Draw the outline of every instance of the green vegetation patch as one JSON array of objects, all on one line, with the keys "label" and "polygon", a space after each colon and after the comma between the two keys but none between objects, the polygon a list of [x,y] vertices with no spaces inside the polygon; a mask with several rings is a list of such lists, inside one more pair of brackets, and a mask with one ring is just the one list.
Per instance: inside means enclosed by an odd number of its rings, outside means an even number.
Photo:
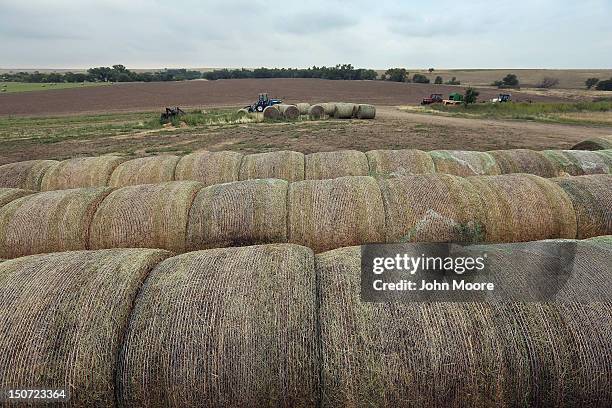
[{"label": "green vegetation patch", "polygon": [[102,86],[109,85],[106,83],[95,82],[67,83],[37,83],[15,82],[0,82],[0,94],[5,93],[13,93],[37,91],[41,91],[58,89],[79,88],[95,86]]}]

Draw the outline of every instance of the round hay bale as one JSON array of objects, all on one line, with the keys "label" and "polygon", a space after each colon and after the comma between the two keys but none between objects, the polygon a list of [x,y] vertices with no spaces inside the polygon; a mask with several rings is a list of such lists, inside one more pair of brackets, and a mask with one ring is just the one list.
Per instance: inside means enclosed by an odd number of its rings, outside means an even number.
[{"label": "round hay bale", "polygon": [[292,120],[299,118],[300,114],[300,111],[297,106],[293,105],[283,104],[277,104],[279,105],[275,105],[284,118]]},{"label": "round hay bale", "polygon": [[524,174],[512,174],[510,175],[474,177],[468,178],[469,182],[476,187],[482,200],[485,218],[485,226],[484,230],[486,242],[518,242],[557,238],[576,238],[576,218],[570,199],[564,191],[552,181],[537,176]]},{"label": "round hay bale", "polygon": [[609,160],[596,152],[572,150],[548,150],[541,153],[548,158],[556,170],[556,175],[561,175],[566,174],[574,176],[593,174],[606,174],[610,172]]},{"label": "round hay bale", "polygon": [[330,249],[359,244],[384,242],[385,220],[385,214],[379,187],[374,179],[370,177],[359,176],[338,178],[331,180],[311,180],[293,183],[289,185],[288,214],[288,232],[289,242],[304,245],[318,252]]},{"label": "round hay bale", "polygon": [[44,175],[50,168],[59,164],[59,161],[49,160],[32,160],[7,164],[0,166],[0,188],[16,188],[36,191],[40,191],[41,183]]},{"label": "round hay bale", "polygon": [[269,106],[264,109],[263,114],[263,118],[265,119],[276,120],[280,119],[282,115],[281,114],[279,110],[274,106]]},{"label": "round hay bale", "polygon": [[316,104],[318,105],[314,105],[310,106],[308,113],[310,119],[315,120],[322,119],[325,115],[325,110],[322,105]]},{"label": "round hay bale", "polygon": [[0,257],[9,258],[42,253],[87,249],[88,231],[93,215],[101,202],[111,192],[110,188],[94,188],[62,190],[38,193],[26,196],[13,201],[0,208]]},{"label": "round hay bale", "polygon": [[91,249],[115,248],[131,247],[136,248],[149,248],[166,249],[175,252],[184,252],[186,247],[186,234],[190,208],[197,193],[202,187],[201,183],[184,181],[124,187],[113,192],[101,203],[93,218],[90,229],[89,242]]},{"label": "round hay bale", "polygon": [[[320,334],[322,346],[322,406],[367,406],[371,404],[390,407],[401,406],[435,407],[446,406],[558,406],[569,400],[579,405],[607,406],[612,400],[607,382],[611,371],[609,363],[610,334],[611,308],[595,304],[570,303],[557,305],[546,303],[463,303],[441,302],[421,303],[365,302],[361,300],[361,263],[359,247],[340,249],[316,255],[315,262],[320,284]],[[503,270],[514,262],[497,264]]]},{"label": "round hay bale", "polygon": [[248,110],[244,108],[237,110],[238,113],[244,115],[244,116],[248,116],[250,114],[249,110]]},{"label": "round hay bale", "polygon": [[240,166],[243,156],[241,153],[226,151],[215,152],[199,151],[182,157],[178,162],[175,173],[175,180],[180,181],[197,181],[202,183],[206,186],[236,181],[239,179]]},{"label": "round hay bale", "polygon": [[153,270],[140,291],[118,360],[119,405],[127,407],[243,406],[248,407],[283,406],[316,407],[319,395],[319,345],[317,327],[317,289],[312,251],[303,247],[284,244],[235,248],[215,249],[190,253],[168,259]]},{"label": "round hay bale", "polygon": [[150,270],[159,262],[168,256],[167,252],[151,250],[105,250],[68,252],[31,256],[6,262],[0,264],[0,382],[5,387],[16,389],[66,389],[70,399],[68,405],[76,407],[115,406],[117,359],[136,295]]},{"label": "round hay bale", "polygon": [[112,173],[109,184],[112,187],[122,187],[134,185],[157,183],[169,181],[173,181],[176,167],[181,157],[170,155],[160,155],[133,159],[120,164]]},{"label": "round hay bale", "polygon": [[549,161],[547,157],[540,152],[526,149],[511,149],[509,150],[497,150],[488,152],[494,159],[500,169],[500,174],[526,173],[548,178],[557,176],[557,171],[554,165]]},{"label": "round hay bale", "polygon": [[376,108],[374,105],[364,104],[357,105],[356,115],[355,113],[356,118],[361,119],[374,119],[376,114]]},{"label": "round hay bale", "polygon": [[435,169],[433,161],[430,155],[422,150],[406,149],[401,150],[374,150],[366,152],[369,164],[370,174],[374,176],[383,176],[388,175],[393,176],[397,176],[434,173]]},{"label": "round hay bale", "polygon": [[188,249],[193,250],[219,247],[238,246],[268,243],[282,243],[287,242],[287,197],[288,183],[283,180],[271,179],[243,181],[212,186],[203,189],[197,194],[190,211],[187,234]]},{"label": "round hay bale", "polygon": [[369,167],[366,155],[362,152],[354,150],[313,153],[305,156],[305,180],[312,180],[329,179],[347,176],[367,176],[369,172]]},{"label": "round hay bale", "polygon": [[469,151],[435,150],[428,153],[432,158],[437,173],[449,174],[464,177],[478,175],[500,175],[501,171],[493,156],[487,152]]},{"label": "round hay bale", "polygon": [[608,135],[604,136],[594,137],[578,143],[572,147],[572,150],[593,150],[612,149],[612,135]]},{"label": "round hay bale", "polygon": [[126,160],[122,158],[114,156],[102,156],[98,157],[94,157],[76,158],[63,161],[49,169],[44,176],[42,182],[41,187],[41,191],[60,190],[65,189],[107,186],[111,175],[116,168],[120,164]]},{"label": "round hay bale", "polygon": [[20,189],[8,188],[0,188],[0,208],[5,205],[17,199],[34,193],[33,191],[24,190]]},{"label": "round hay bale", "polygon": [[466,179],[444,174],[417,175],[378,180],[382,193],[386,217],[386,242],[390,243],[413,242],[482,242],[484,238],[484,219],[482,205],[477,191]]},{"label": "round hay bale", "polygon": [[336,119],[350,119],[354,117],[357,109],[357,105],[352,103],[336,103],[335,108],[332,116]]},{"label": "round hay bale", "polygon": [[298,108],[300,115],[308,115],[310,110],[311,105],[308,103],[299,103],[295,105]]},{"label": "round hay bale", "polygon": [[554,179],[552,180],[565,191],[569,197],[573,206],[577,223],[577,233],[576,237],[580,239],[612,234],[612,175],[588,175],[590,176],[570,177]]},{"label": "round hay bale", "polygon": [[244,156],[242,162],[239,176],[240,180],[273,178],[282,179],[291,182],[304,180],[304,154],[292,151],[276,151],[274,152],[252,154]]},{"label": "round hay bale", "polygon": [[333,117],[335,111],[336,105],[336,103],[332,102],[328,102],[330,103],[324,103],[318,104],[323,107],[325,115],[331,117]]}]

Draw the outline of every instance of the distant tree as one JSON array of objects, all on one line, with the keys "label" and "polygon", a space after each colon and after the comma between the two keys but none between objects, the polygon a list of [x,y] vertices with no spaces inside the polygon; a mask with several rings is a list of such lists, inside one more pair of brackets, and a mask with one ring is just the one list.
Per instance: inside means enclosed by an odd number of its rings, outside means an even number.
[{"label": "distant tree", "polygon": [[441,76],[437,76],[435,79],[434,84],[442,84],[443,82],[443,78]]},{"label": "distant tree", "polygon": [[558,85],[559,83],[559,79],[557,78],[549,77],[545,77],[540,83],[535,86],[538,88],[544,88],[546,89],[551,88]]},{"label": "distant tree", "polygon": [[597,90],[606,91],[612,91],[612,78],[608,80],[599,81],[597,84],[596,88]]},{"label": "distant tree", "polygon": [[434,68],[432,67],[431,66],[428,70],[429,74],[430,73],[434,72]]},{"label": "distant tree", "polygon": [[464,95],[463,101],[465,106],[467,106],[476,102],[478,95],[479,97],[479,92],[472,88],[467,88]]},{"label": "distant tree", "polygon": [[502,80],[503,86],[505,87],[514,88],[519,86],[519,81],[518,77],[514,74],[507,74]]},{"label": "distant tree", "polygon": [[417,73],[416,75],[415,73],[412,79],[412,82],[417,83],[430,83],[430,81],[425,75],[419,74]]},{"label": "distant tree", "polygon": [[587,89],[591,89],[594,86],[599,82],[599,78],[588,78],[585,82]]},{"label": "distant tree", "polygon": [[460,85],[460,81],[457,81],[456,77],[451,77],[453,78],[445,83],[448,85]]},{"label": "distant tree", "polygon": [[385,73],[385,76],[388,81],[401,82],[407,82],[408,74],[408,72],[403,68],[390,68],[392,69],[388,69]]}]

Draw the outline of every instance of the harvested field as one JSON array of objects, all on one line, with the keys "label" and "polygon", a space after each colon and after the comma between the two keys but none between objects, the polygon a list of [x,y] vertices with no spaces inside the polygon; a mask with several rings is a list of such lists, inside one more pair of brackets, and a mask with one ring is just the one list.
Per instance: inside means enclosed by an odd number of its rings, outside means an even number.
[{"label": "harvested field", "polygon": [[0,208],[0,257],[9,258],[42,253],[87,249],[88,234],[89,226],[96,210],[102,201],[110,192],[110,188],[95,188],[62,190],[32,194],[13,201]]},{"label": "harvested field", "polygon": [[264,243],[282,243],[287,242],[287,199],[288,183],[283,180],[271,179],[242,181],[203,188],[197,195],[190,210],[187,235],[188,248],[192,250],[221,247],[250,245]]},{"label": "harvested field", "polygon": [[67,389],[70,395],[70,405],[75,407],[114,406],[118,352],[121,346],[134,299],[148,272],[159,262],[169,255],[163,250],[123,250],[84,251],[37,255],[0,263],[0,331],[3,335],[0,339],[0,384],[18,389],[31,389],[34,383],[40,389]]},{"label": "harvested field", "polygon": [[327,152],[313,153],[305,156],[305,180],[318,180],[329,179],[347,176],[367,176],[369,172],[369,167],[367,158],[365,154],[361,152],[353,150],[344,150],[346,151]]},{"label": "harvested field", "polygon": [[113,156],[101,156],[99,157],[93,157],[69,159],[61,162],[57,165],[51,167],[46,171],[42,180],[41,191],[59,190],[77,188],[95,187],[108,186],[112,172],[126,159]]},{"label": "harvested field", "polygon": [[306,248],[286,244],[280,245],[222,249],[195,252],[168,259],[153,270],[141,290],[127,330],[124,345],[119,356],[118,397],[121,406],[183,407],[188,406],[251,406],[308,407],[316,405],[319,397],[319,351],[317,331],[317,294],[312,251]]},{"label": "harvested field", "polygon": [[441,175],[425,175],[409,176],[379,180],[386,216],[386,242],[390,243],[403,242],[482,242],[485,226],[482,205],[477,191],[466,179],[454,176]]},{"label": "harvested field", "polygon": [[486,152],[466,151],[456,151],[441,150],[429,152],[434,164],[437,173],[450,174],[464,177],[482,175],[499,175],[501,172],[493,156]]},{"label": "harvested field", "polygon": [[282,179],[291,182],[304,180],[304,154],[292,151],[277,151],[275,152],[248,155],[243,158],[239,176],[240,180],[273,178]]},{"label": "harvested field", "polygon": [[577,225],[577,238],[588,238],[592,237],[612,234],[612,175],[593,175],[589,176],[566,178],[558,178],[552,180],[557,184],[565,191],[571,200],[575,213]]},{"label": "harvested field", "polygon": [[0,208],[5,205],[17,199],[27,195],[33,194],[35,192],[26,190],[10,188],[0,188]]},{"label": "harvested field", "polygon": [[[607,304],[553,303],[372,303],[360,301],[361,264],[359,247],[340,249],[316,255],[316,268],[321,284],[320,316],[322,353],[322,406],[415,406],[424,407],[457,406],[560,406],[569,401],[576,405],[606,406],[612,403],[612,395],[608,386],[608,379],[611,374],[607,351],[610,346],[611,309]],[[606,265],[595,261],[581,269],[584,285],[607,274]],[[535,256],[527,251],[520,257],[513,257],[512,261],[522,273],[527,273]],[[485,251],[500,254],[509,251],[507,245],[495,245]],[[498,271],[507,273],[508,262],[493,262],[492,267]]]},{"label": "harvested field", "polygon": [[289,185],[288,206],[288,234],[289,242],[307,246],[317,252],[339,247],[367,243],[375,243],[384,242],[385,220],[385,211],[379,188],[374,178],[360,176],[339,178],[331,180],[311,180],[293,183]]},{"label": "harvested field", "polygon": [[219,152],[213,152],[204,151],[186,155],[181,158],[176,167],[174,179],[178,181],[186,181],[190,180],[200,182],[206,186],[236,181],[239,179],[239,175],[240,167],[243,156],[241,153],[225,151]]},{"label": "harvested field", "polygon": [[593,150],[612,149],[612,135],[605,135],[591,138],[580,142],[574,145],[571,149],[578,150]]},{"label": "harvested field", "polygon": [[40,189],[43,177],[46,171],[58,164],[58,161],[48,160],[33,160],[6,164],[0,167],[0,188],[17,188],[21,189],[39,191]]},{"label": "harvested field", "polygon": [[494,159],[502,174],[523,173],[532,174],[548,178],[558,176],[558,168],[549,161],[549,158],[540,152],[526,149],[512,149],[510,150],[497,150],[488,152]]},{"label": "harvested field", "polygon": [[180,159],[180,157],[172,155],[162,155],[158,156],[147,157],[130,160],[119,165],[113,172],[110,179],[110,186],[115,187],[165,182],[174,180],[175,170]]},{"label": "harvested field", "polygon": [[434,163],[431,157],[428,153],[419,150],[409,149],[403,150],[374,150],[366,152],[368,160],[371,175],[375,176],[386,175],[397,176],[435,173]]},{"label": "harvested field", "polygon": [[[354,101],[377,105],[418,104],[423,96],[436,92],[447,94],[465,91],[466,87],[426,84],[404,83],[384,81],[342,81],[311,79],[234,79],[230,80],[135,83],[117,83],[107,87],[92,87],[81,89],[67,89],[45,92],[4,94],[0,96],[0,116],[9,115],[73,114],[83,112],[107,112],[113,110],[157,110],[165,106],[211,106],[211,100],[217,106],[243,106],[252,103],[252,98],[264,89],[270,94],[281,98],[287,103],[301,102],[316,103],[320,101]],[[563,98],[513,91],[513,100],[554,101],[563,101]],[[498,89],[479,88],[481,101],[497,97]]]},{"label": "harvested field", "polygon": [[564,191],[551,181],[534,175],[519,174],[487,177],[470,177],[469,181],[477,190],[483,204],[484,217],[483,242],[518,242],[557,238],[576,238],[576,219],[571,201]]},{"label": "harvested field", "polygon": [[612,159],[600,154],[599,152],[568,150],[547,150],[542,152],[555,168],[557,175],[569,175],[576,176],[592,174],[601,174],[610,173],[612,166]]},{"label": "harvested field", "polygon": [[114,248],[153,248],[166,249],[175,252],[184,252],[186,248],[186,236],[189,211],[197,193],[203,186],[198,182],[169,182],[167,183],[131,186],[116,190],[109,194],[99,206],[91,223],[89,235],[89,247],[93,249]]}]

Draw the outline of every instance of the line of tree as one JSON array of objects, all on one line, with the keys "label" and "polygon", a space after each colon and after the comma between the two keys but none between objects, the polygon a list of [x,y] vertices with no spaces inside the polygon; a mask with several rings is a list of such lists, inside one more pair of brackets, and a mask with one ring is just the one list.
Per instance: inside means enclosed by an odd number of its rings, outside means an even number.
[{"label": "line of tree", "polygon": [[591,89],[595,86],[596,91],[597,90],[608,91],[612,91],[612,77],[608,80],[602,80],[601,82],[599,78],[588,78],[585,82],[586,87],[587,89]]},{"label": "line of tree", "polygon": [[372,80],[377,79],[376,71],[369,69],[356,69],[350,64],[340,64],[333,67],[313,67],[305,69],[283,68],[257,68],[252,70],[246,69],[222,69],[205,72],[183,69],[166,69],[155,72],[134,72],[121,65],[114,65],[110,67],[99,67],[87,69],[87,73],[56,73],[24,72],[0,74],[0,81],[11,82],[50,83],[73,82],[142,82],[165,81],[179,81],[197,79],[206,79],[210,80],[248,78],[316,78],[338,80]]}]

